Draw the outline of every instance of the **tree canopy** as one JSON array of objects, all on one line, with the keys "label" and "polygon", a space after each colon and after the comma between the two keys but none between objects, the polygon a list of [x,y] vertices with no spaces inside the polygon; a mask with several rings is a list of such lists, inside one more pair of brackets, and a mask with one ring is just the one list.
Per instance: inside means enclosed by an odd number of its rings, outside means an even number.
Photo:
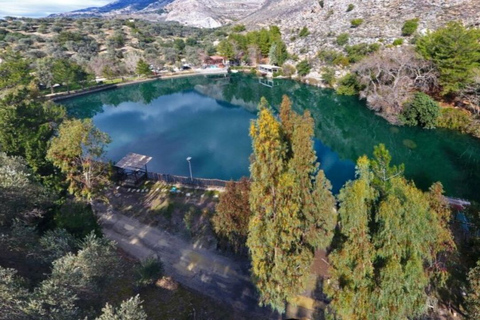
[{"label": "tree canopy", "polygon": [[442,95],[456,94],[467,85],[473,81],[474,74],[474,70],[480,66],[480,30],[475,28],[467,28],[462,24],[458,22],[450,22],[446,26],[428,34],[420,38],[416,43],[417,50],[424,58],[433,62],[440,72],[439,80],[442,87]]},{"label": "tree canopy", "polygon": [[58,135],[52,139],[47,154],[47,158],[64,173],[66,174],[70,192],[90,199],[96,188],[100,185],[104,178],[105,166],[100,161],[104,155],[106,146],[110,141],[109,136],[95,127],[90,119],[79,120],[78,118],[71,120],[65,120],[60,126],[58,130]]},{"label": "tree canopy", "polygon": [[329,243],[332,236],[336,218],[334,210],[334,199],[330,191],[331,187],[322,170],[319,170],[313,145],[313,120],[307,110],[301,117],[292,111],[290,100],[284,95],[280,112],[280,122],[268,108],[268,102],[262,97],[258,119],[252,123],[250,130],[254,150],[251,165],[251,189],[249,202],[252,211],[247,242],[251,254],[253,279],[261,295],[261,304],[269,305],[276,310],[283,311],[286,302],[290,301],[303,291],[309,276],[315,250],[319,248],[325,248]]},{"label": "tree canopy", "polygon": [[[334,244],[335,248],[329,257],[331,265],[331,277],[327,284],[327,291],[332,300],[331,307],[341,319],[402,319],[423,314],[426,310],[427,288],[433,276],[430,268],[440,251],[445,250],[454,242],[445,222],[445,208],[431,199],[436,197],[418,189],[403,177],[403,166],[390,166],[391,157],[383,144],[374,149],[374,158],[370,160],[364,156],[357,161],[357,179],[346,184],[339,194],[340,203],[339,216],[340,235]],[[435,187],[435,194],[442,193]]]}]

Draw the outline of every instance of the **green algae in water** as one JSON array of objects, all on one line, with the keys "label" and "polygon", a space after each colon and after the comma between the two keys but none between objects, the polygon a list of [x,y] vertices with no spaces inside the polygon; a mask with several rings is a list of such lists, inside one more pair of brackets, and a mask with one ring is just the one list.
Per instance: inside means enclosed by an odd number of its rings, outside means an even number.
[{"label": "green algae in water", "polygon": [[408,139],[404,139],[406,140],[403,140],[403,145],[410,149],[414,149],[417,148],[417,144],[413,141]]}]

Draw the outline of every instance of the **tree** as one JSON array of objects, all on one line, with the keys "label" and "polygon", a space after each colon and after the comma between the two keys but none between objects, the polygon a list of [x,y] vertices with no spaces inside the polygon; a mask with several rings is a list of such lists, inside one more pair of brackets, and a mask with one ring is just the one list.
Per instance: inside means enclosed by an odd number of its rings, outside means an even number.
[{"label": "tree", "polygon": [[25,161],[20,157],[11,157],[0,151],[0,226],[10,226],[15,219],[22,221],[28,221],[42,216],[52,204],[54,199],[44,186],[34,180],[33,173]]},{"label": "tree", "polygon": [[473,28],[468,29],[458,22],[450,22],[446,26],[428,34],[417,40],[416,45],[417,51],[426,59],[433,62],[438,69],[440,74],[439,79],[443,95],[456,94],[473,81],[474,75],[474,70],[480,66],[480,30]]},{"label": "tree", "polygon": [[233,46],[231,42],[225,39],[220,42],[217,47],[217,50],[220,55],[225,57],[228,59],[233,59],[235,58],[235,54]]},{"label": "tree", "polygon": [[422,91],[426,92],[434,90],[437,86],[437,74],[433,64],[419,57],[412,49],[400,47],[396,47],[388,50],[383,50],[364,59],[353,67],[353,71],[358,75],[359,83],[363,87],[360,92],[360,96],[367,99],[368,105],[370,108],[380,113],[389,120],[393,122],[397,121],[398,114],[403,110],[403,106],[412,96],[412,92],[417,91]]},{"label": "tree", "polygon": [[30,62],[22,57],[19,53],[15,53],[8,51],[2,56],[3,60],[0,64],[0,89],[12,88],[18,85],[26,85],[32,80],[32,76],[30,74],[31,70],[30,66]]},{"label": "tree", "polygon": [[22,284],[22,280],[16,274],[16,270],[12,269],[7,269],[0,266],[0,320],[21,319],[27,319],[27,315],[25,312],[25,308],[29,295],[28,291]]},{"label": "tree", "polygon": [[141,305],[142,302],[137,294],[136,296],[122,302],[118,309],[113,308],[112,306],[107,303],[106,305],[102,310],[102,315],[95,320],[147,320],[147,315]]},{"label": "tree", "polygon": [[21,87],[9,93],[0,100],[0,142],[3,151],[10,155],[20,156],[26,159],[29,165],[33,168],[34,172],[43,175],[52,174],[52,165],[45,160],[48,142],[54,133],[55,127],[65,117],[65,109],[62,107],[44,99],[36,89]]},{"label": "tree", "polygon": [[59,287],[65,288],[81,298],[92,301],[96,299],[100,293],[118,277],[120,270],[121,264],[114,242],[108,240],[103,238],[99,238],[92,233],[83,239],[80,245],[80,250],[75,254],[69,253],[53,262],[52,273],[48,281]]},{"label": "tree", "polygon": [[375,191],[371,184],[372,178],[368,168],[369,164],[367,157],[361,157],[357,163],[357,179],[346,183],[340,192],[338,199],[340,203],[338,214],[339,224],[341,233],[344,238],[342,242],[329,256],[331,278],[326,287],[326,292],[332,299],[331,306],[342,319],[368,319],[373,309],[373,302],[370,298],[373,288],[370,280],[374,274],[374,249],[369,232],[370,215],[369,217],[370,204],[375,197]]},{"label": "tree", "polygon": [[45,58],[37,60],[36,65],[36,72],[38,79],[46,88],[50,88],[52,94],[54,93],[54,89],[53,87],[55,78],[53,70],[54,64],[54,60],[51,58]]},{"label": "tree", "polygon": [[313,120],[308,112],[300,116],[291,111],[291,104],[288,98],[284,96],[280,112],[281,123],[272,114],[265,99],[261,100],[259,118],[251,125],[250,132],[254,149],[251,166],[251,189],[249,201],[252,212],[247,241],[251,256],[253,277],[261,296],[260,302],[282,312],[286,303],[305,289],[314,255],[314,251],[319,248],[324,248],[329,244],[335,223],[334,199],[330,191],[331,187],[322,170],[318,170],[318,165],[313,147]]},{"label": "tree", "polygon": [[58,130],[58,135],[51,140],[47,154],[47,158],[66,175],[70,193],[91,199],[91,196],[104,180],[106,172],[106,165],[101,161],[105,153],[105,147],[111,141],[107,134],[102,132],[95,127],[90,119],[74,119],[64,121],[60,126]]},{"label": "tree", "polygon": [[453,243],[448,227],[443,220],[445,216],[444,209],[438,202],[432,200],[432,196],[439,192],[424,193],[403,177],[403,166],[390,166],[391,157],[383,144],[374,148],[374,159],[362,157],[357,162],[357,180],[347,183],[340,193],[339,226],[339,241],[335,243],[336,247],[330,255],[331,269],[331,278],[327,284],[327,293],[332,299],[331,307],[340,319],[403,319],[422,315],[426,310],[427,288],[433,276],[430,270],[433,262],[441,251],[447,248],[446,243]]},{"label": "tree", "polygon": [[54,61],[53,67],[54,81],[60,83],[67,85],[67,92],[69,93],[72,84],[80,84],[83,88],[88,78],[88,74],[81,66],[76,63],[66,59],[62,59]]},{"label": "tree", "polygon": [[236,182],[231,181],[227,183],[224,193],[221,194],[219,202],[216,206],[215,214],[212,218],[212,223],[216,233],[224,237],[232,244],[234,249],[238,252],[244,247],[246,241],[248,230],[248,226],[251,215],[251,212],[249,204],[250,188],[250,181],[246,178],[242,178],[240,181]]},{"label": "tree", "polygon": [[469,288],[466,300],[467,311],[468,319],[472,319],[472,320],[480,318],[480,261],[478,261],[477,266],[471,269],[468,275],[468,282]]},{"label": "tree", "polygon": [[420,92],[415,94],[413,99],[407,104],[401,114],[400,118],[403,123],[410,126],[422,126],[423,128],[430,129],[435,128],[437,121],[437,119],[440,115],[440,108],[438,104],[426,94]]},{"label": "tree", "polygon": [[136,70],[137,74],[141,75],[145,75],[145,76],[153,74],[152,73],[152,72],[148,63],[144,62],[146,61],[142,59],[140,59],[137,64],[137,68]]}]

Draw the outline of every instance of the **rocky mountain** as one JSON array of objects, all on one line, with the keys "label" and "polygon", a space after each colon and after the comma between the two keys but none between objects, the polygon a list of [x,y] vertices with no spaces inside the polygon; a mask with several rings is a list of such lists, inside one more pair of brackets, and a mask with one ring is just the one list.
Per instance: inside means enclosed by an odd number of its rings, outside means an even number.
[{"label": "rocky mountain", "polygon": [[[250,29],[274,24],[279,26],[290,44],[290,49],[295,52],[295,48],[308,48],[312,52],[317,52],[322,46],[333,43],[338,34],[345,33],[350,34],[350,43],[382,41],[388,43],[401,36],[401,27],[406,19],[419,18],[420,32],[429,29],[434,29],[452,20],[460,20],[469,25],[480,24],[480,0],[118,0],[103,7],[86,9],[64,14],[71,16],[127,16],[152,20],[175,21],[192,26],[211,28],[231,23],[243,23]],[[299,30],[305,26],[309,29],[310,35],[302,38],[298,37]],[[361,24],[355,27],[350,22],[354,19],[361,19]]]},{"label": "rocky mountain", "polygon": [[[273,24],[279,25],[291,51],[304,56],[313,56],[321,49],[334,44],[337,36],[343,33],[349,34],[349,44],[364,42],[371,43],[379,41],[389,44],[395,39],[401,37],[401,29],[406,19],[419,18],[419,32],[422,33],[429,29],[435,29],[452,20],[461,21],[471,26],[480,24],[480,0],[268,0],[261,9],[239,21],[247,26],[267,26]],[[305,25],[311,33],[305,37],[299,37],[299,32]],[[361,24],[356,27],[352,26],[352,19],[362,19]]]},{"label": "rocky mountain", "polygon": [[130,14],[135,15],[142,13],[156,13],[160,15],[164,11],[160,10],[166,5],[174,1],[175,0],[117,0],[101,7],[93,7],[60,14],[51,15],[52,17],[61,16],[77,17],[94,16],[110,16]]}]

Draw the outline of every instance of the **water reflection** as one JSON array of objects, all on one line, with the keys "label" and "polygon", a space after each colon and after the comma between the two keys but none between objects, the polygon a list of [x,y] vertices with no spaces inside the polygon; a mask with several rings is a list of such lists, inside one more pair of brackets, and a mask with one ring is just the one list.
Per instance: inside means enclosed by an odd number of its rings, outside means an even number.
[{"label": "water reflection", "polygon": [[96,124],[111,135],[114,141],[109,150],[109,156],[116,161],[128,152],[137,152],[154,156],[153,169],[160,172],[188,175],[188,168],[185,158],[191,155],[194,176],[227,179],[248,175],[248,158],[251,152],[251,144],[248,135],[249,121],[255,117],[256,107],[261,97],[265,96],[274,108],[279,106],[283,94],[288,94],[298,112],[309,109],[316,122],[315,134],[318,141],[314,144],[322,166],[336,191],[347,180],[353,177],[354,161],[363,154],[371,155],[375,144],[384,143],[391,152],[395,163],[405,163],[407,177],[413,179],[417,185],[425,189],[435,181],[441,181],[450,195],[480,200],[478,190],[480,183],[480,141],[448,130],[424,130],[416,128],[390,126],[386,121],[370,112],[356,97],[337,96],[333,91],[308,86],[289,80],[275,80],[274,85],[265,86],[258,78],[237,74],[230,77],[198,77],[164,80],[128,86],[119,89],[97,93],[65,101],[70,114],[79,117],[93,117]]}]

